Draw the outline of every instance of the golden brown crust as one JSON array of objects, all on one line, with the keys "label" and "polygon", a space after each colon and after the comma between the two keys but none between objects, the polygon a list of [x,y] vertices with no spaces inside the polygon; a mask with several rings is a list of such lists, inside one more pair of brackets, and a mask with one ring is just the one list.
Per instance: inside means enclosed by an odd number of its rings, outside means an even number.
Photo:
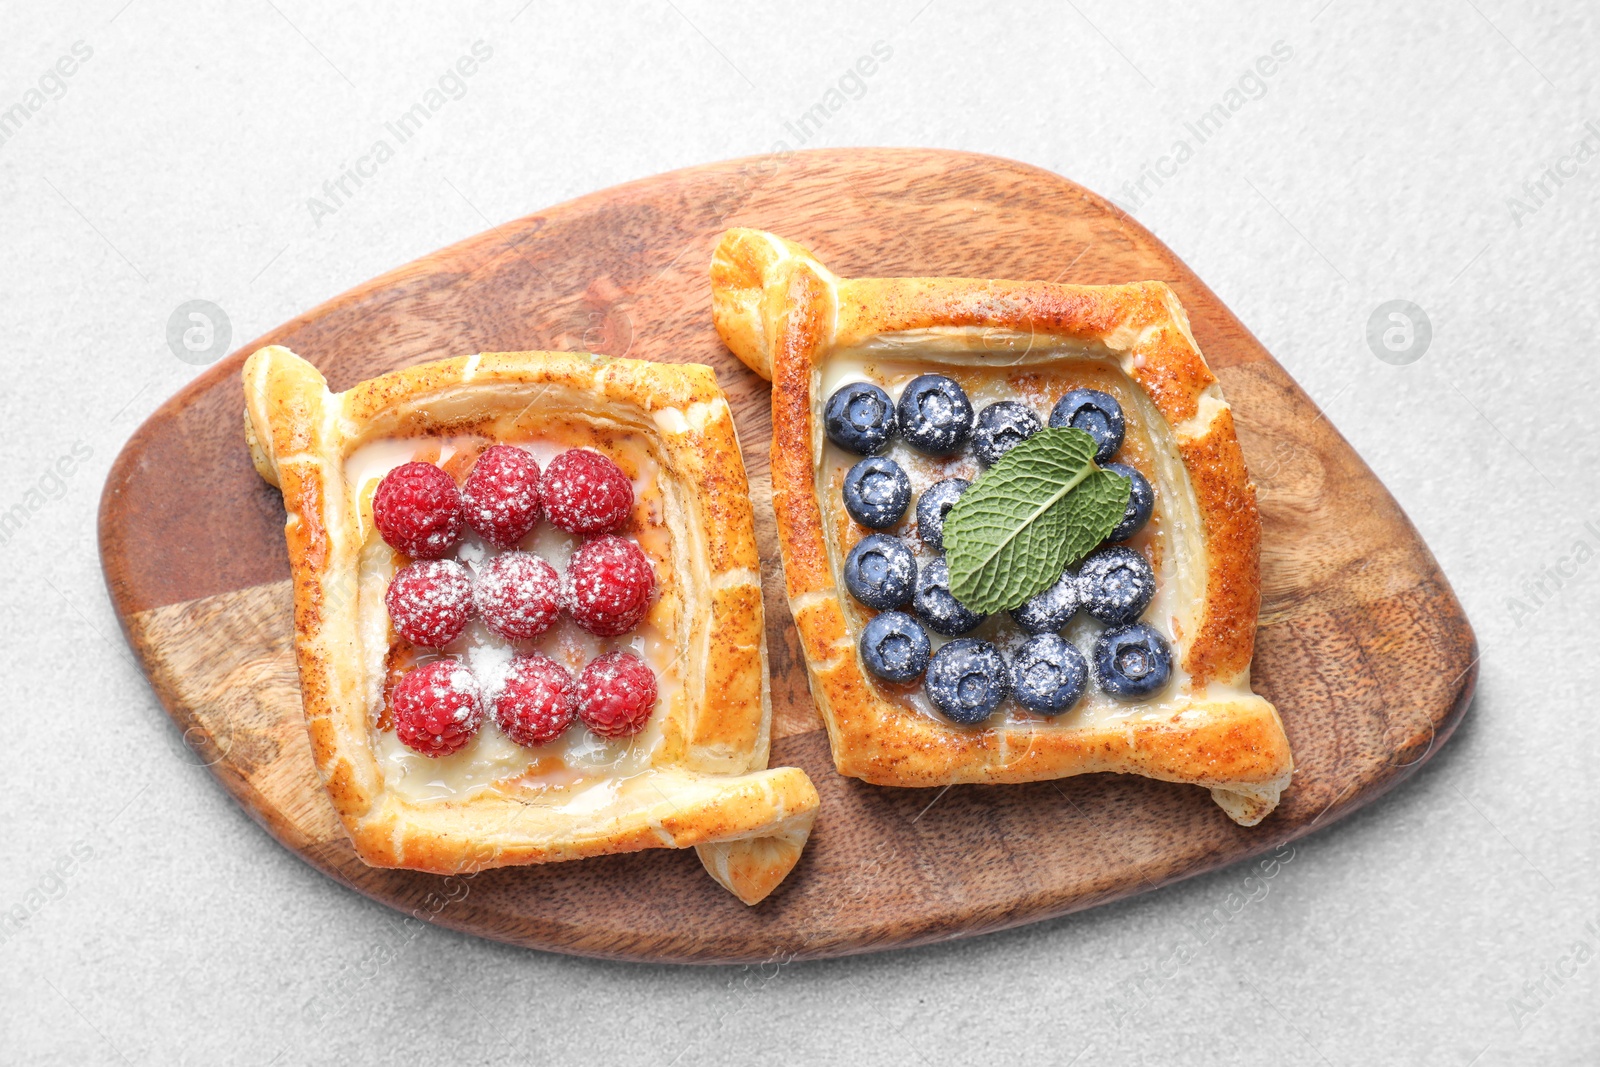
[{"label": "golden brown crust", "polygon": [[1214,417],[1208,434],[1177,445],[1199,502],[1206,535],[1208,567],[1204,623],[1186,650],[1185,665],[1198,686],[1204,686],[1213,678],[1232,679],[1248,671],[1260,601],[1259,576],[1260,524],[1254,488],[1248,478],[1231,411],[1224,409]]},{"label": "golden brown crust", "polygon": [[[773,382],[773,495],[791,607],[839,772],[881,785],[923,786],[962,782],[1021,782],[1096,771],[1118,771],[1211,787],[1231,817],[1251,825],[1270,811],[1293,769],[1287,741],[1275,708],[1248,689],[1258,601],[1260,520],[1229,410],[1173,292],[1160,281],[1103,286],[940,278],[844,279],[836,277],[799,245],[757,230],[729,230],[712,260],[713,313],[720,336],[743,362]],[[1165,422],[1194,494],[1200,528],[1197,557],[1205,562],[1195,633],[1184,635],[1182,664],[1190,678],[1180,698],[1159,712],[1070,728],[1039,720],[965,729],[912,712],[883,696],[861,668],[830,554],[816,480],[816,387],[820,367],[832,353],[893,339],[897,353],[934,338],[944,343],[946,359],[953,339],[991,336],[1029,352],[1036,344],[1072,346],[1076,354],[1109,360],[1143,391]],[[981,364],[986,353],[976,344],[970,359]]]},{"label": "golden brown crust", "polygon": [[[730,411],[710,369],[568,353],[494,353],[417,365],[361,383],[343,394],[330,394],[315,367],[274,346],[255,353],[244,367],[248,443],[258,471],[284,491],[287,541],[294,579],[296,648],[308,733],[319,772],[357,850],[367,863],[449,873],[658,847],[707,846],[706,870],[747,903],[759,901],[793,867],[814,818],[818,796],[802,770],[766,769],[770,716],[758,561],[751,508]],[[672,571],[651,617],[666,620],[683,692],[660,708],[662,751],[648,771],[616,781],[614,797],[581,815],[488,788],[449,800],[417,801],[386,788],[370,734],[366,664],[359,653],[357,576],[362,533],[342,464],[364,442],[388,437],[461,432],[494,433],[546,412],[574,412],[651,440],[672,532]]]}]

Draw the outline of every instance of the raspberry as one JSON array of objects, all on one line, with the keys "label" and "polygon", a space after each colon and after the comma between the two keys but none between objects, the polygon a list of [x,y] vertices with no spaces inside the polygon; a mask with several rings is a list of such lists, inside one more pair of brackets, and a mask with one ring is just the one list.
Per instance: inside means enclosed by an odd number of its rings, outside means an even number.
[{"label": "raspberry", "polygon": [[625,524],[633,507],[633,489],[630,481],[614,462],[599,453],[583,449],[573,449],[559,455],[550,462],[540,482],[540,500],[551,523],[563,531],[583,535],[614,532]]},{"label": "raspberry", "polygon": [[657,684],[653,672],[642,660],[628,653],[612,652],[596,658],[585,667],[577,682],[577,715],[592,732],[604,738],[617,738],[637,734],[648,720],[657,698]]},{"label": "raspberry", "polygon": [[385,603],[396,632],[409,643],[426,648],[440,648],[455,640],[464,630],[473,613],[473,582],[466,568],[454,560],[417,560],[402,568],[392,579],[385,596]]},{"label": "raspberry", "polygon": [[506,676],[504,686],[494,701],[495,718],[502,731],[519,745],[530,747],[547,744],[559,737],[576,718],[576,694],[570,674],[560,665],[545,655],[536,652],[516,657]]},{"label": "raspberry", "polygon": [[498,555],[480,570],[474,593],[475,604],[488,628],[496,634],[509,640],[530,639],[546,631],[558,616],[561,598],[561,583],[557,571],[541,557],[528,552],[514,551]]},{"label": "raspberry", "polygon": [[513,548],[539,521],[541,510],[539,501],[540,473],[538,465],[526,451],[512,446],[497,445],[488,449],[478,458],[461,490],[466,522],[489,543],[503,549]]},{"label": "raspberry", "polygon": [[460,541],[465,529],[460,496],[453,479],[438,467],[428,463],[411,462],[392,469],[378,486],[373,499],[374,520],[383,538],[391,547],[415,559],[439,559],[449,554]]},{"label": "raspberry", "polygon": [[617,636],[632,630],[647,613],[655,586],[654,570],[641,549],[634,542],[608,535],[589,540],[579,547],[569,561],[564,588],[564,607],[582,629],[601,636]]},{"label": "raspberry", "polygon": [[426,756],[439,757],[456,752],[467,744],[484,722],[484,710],[480,689],[469,670],[456,660],[441,659],[409,672],[395,688],[393,701],[395,728],[398,737],[407,747]]}]

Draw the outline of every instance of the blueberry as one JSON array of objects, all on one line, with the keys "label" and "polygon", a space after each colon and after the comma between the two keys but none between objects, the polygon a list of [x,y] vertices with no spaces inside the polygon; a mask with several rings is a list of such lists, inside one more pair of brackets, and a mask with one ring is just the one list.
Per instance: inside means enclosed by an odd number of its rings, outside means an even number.
[{"label": "blueberry", "polygon": [[1077,582],[1081,605],[1090,615],[1109,625],[1117,626],[1134,622],[1150,603],[1155,591],[1155,577],[1153,569],[1142,554],[1126,546],[1112,546],[1099,549],[1086,558],[1080,569]]},{"label": "blueberry", "polygon": [[1073,427],[1089,433],[1097,443],[1096,462],[1103,463],[1111,458],[1121,446],[1125,432],[1125,418],[1119,403],[1115,398],[1105,392],[1089,389],[1076,389],[1065,394],[1054,406],[1049,419],[1049,427]]},{"label": "blueberry", "polygon": [[900,520],[910,502],[911,488],[909,479],[899,465],[886,457],[870,457],[857,462],[846,475],[842,491],[845,507],[853,519],[864,526],[881,529],[892,526]]},{"label": "blueberry", "polygon": [[1076,576],[1065,571],[1059,580],[1053,585],[1010,612],[1012,618],[1020,628],[1029,633],[1040,634],[1058,631],[1070,621],[1081,605]]},{"label": "blueberry", "polygon": [[937,709],[954,722],[964,725],[974,725],[988,718],[1007,695],[1010,685],[1010,673],[1002,655],[992,643],[964,637],[945,644],[933,656],[928,666],[924,685],[926,694]]},{"label": "blueberry", "polygon": [[1100,636],[1094,648],[1094,668],[1096,681],[1101,689],[1112,696],[1127,699],[1147,696],[1165,687],[1171,675],[1171,648],[1163,636],[1150,626],[1142,623],[1105,630]]},{"label": "blueberry", "polygon": [[907,384],[899,399],[897,410],[898,427],[903,438],[916,449],[930,455],[945,455],[955,451],[968,439],[972,429],[973,411],[970,401],[958,383],[942,375],[920,375]]},{"label": "blueberry", "polygon": [[1015,653],[1012,660],[1012,694],[1019,704],[1031,711],[1051,717],[1071,709],[1083,695],[1088,676],[1088,666],[1083,654],[1070,642],[1053,632],[1030,637]]},{"label": "blueberry", "polygon": [[1128,478],[1131,483],[1130,499],[1123,517],[1107,537],[1110,542],[1121,542],[1128,540],[1141,530],[1151,517],[1154,500],[1154,492],[1148,480],[1133,467],[1119,463],[1106,463],[1103,468]]},{"label": "blueberry", "polygon": [[885,611],[873,617],[864,628],[859,643],[859,650],[867,669],[877,676],[893,682],[905,682],[914,679],[929,667],[930,639],[920,624],[908,614],[898,611]]},{"label": "blueberry", "polygon": [[946,560],[941,556],[921,567],[917,576],[913,600],[914,609],[931,630],[945,636],[954,636],[968,632],[980,624],[986,617],[972,611],[958,601],[949,589],[949,572]]},{"label": "blueberry", "polygon": [[972,447],[976,459],[984,468],[993,465],[1006,452],[1035,434],[1042,427],[1039,418],[1028,406],[1015,401],[1002,401],[987,406],[978,414],[973,432]]},{"label": "blueberry", "polygon": [[920,538],[926,545],[938,551],[943,551],[943,526],[949,512],[961,495],[970,485],[969,481],[959,478],[941,480],[923,491],[918,501],[916,512],[917,531]]},{"label": "blueberry", "polygon": [[879,452],[888,442],[894,431],[895,413],[891,399],[883,389],[866,382],[857,382],[842,386],[832,394],[825,407],[824,425],[827,436],[838,447],[855,454],[869,455]]},{"label": "blueberry", "polygon": [[866,607],[883,610],[900,607],[910,600],[914,588],[917,568],[915,559],[910,549],[898,539],[882,534],[870,534],[856,544],[847,555],[843,569],[844,581],[851,594]]}]

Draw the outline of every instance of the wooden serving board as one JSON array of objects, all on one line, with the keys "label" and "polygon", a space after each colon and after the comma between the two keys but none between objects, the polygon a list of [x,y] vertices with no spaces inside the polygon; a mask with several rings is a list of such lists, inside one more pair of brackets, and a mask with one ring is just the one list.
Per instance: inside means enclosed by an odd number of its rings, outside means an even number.
[{"label": "wooden serving board", "polygon": [[[243,347],[162,406],[132,437],[110,472],[99,517],[104,574],[128,639],[178,728],[232,796],[278,840],[328,875],[398,910],[470,933],[532,947],[624,959],[715,962],[821,957],[936,941],[1014,926],[1102,903],[1259,854],[1352,812],[1407,776],[1451,735],[1476,683],[1475,636],[1432,555],[1388,492],[1307,397],[1215,295],[1160,242],[1106,201],[1051,173],[999,158],[932,150],[828,150],[702,166],[610,189],[499,227],[370,281]],[[757,226],[794,238],[843,275],[942,275],[1100,283],[1159,278],[1173,285],[1234,410],[1264,516],[1263,603],[1255,663],[1255,687],[1281,710],[1298,769],[1278,811],[1253,830],[1233,825],[1202,789],[1102,774],[1028,785],[912,790],[868,786],[834,772],[784,598],[769,491],[769,387],[723,349],[711,324],[707,265],[718,234],[729,225]],[[303,729],[291,643],[291,602],[280,496],[253,472],[242,437],[239,371],[246,354],[265,344],[284,344],[319,365],[335,389],[414,362],[490,350],[574,349],[715,367],[740,428],[764,564],[774,712],[772,763],[805,767],[823,799],[806,855],[783,886],[759,907],[747,908],[705,876],[693,852],[660,850],[580,862],[490,871],[448,886],[439,876],[369,868],[356,858],[318,782]]]}]

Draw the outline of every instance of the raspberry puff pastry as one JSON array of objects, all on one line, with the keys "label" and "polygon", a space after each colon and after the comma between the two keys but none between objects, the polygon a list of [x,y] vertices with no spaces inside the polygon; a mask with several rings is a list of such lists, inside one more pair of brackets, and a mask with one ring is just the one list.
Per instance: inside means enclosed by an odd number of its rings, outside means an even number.
[{"label": "raspberry puff pastry", "polygon": [[[773,385],[772,481],[789,601],[838,771],[878,785],[1025,782],[1108,770],[1203,786],[1234,821],[1251,826],[1271,813],[1293,772],[1288,742],[1275,707],[1251,691],[1250,669],[1259,602],[1259,516],[1229,409],[1170,288],[1157,281],[1100,287],[948,278],[846,279],[835,276],[803,248],[769,233],[739,228],[725,232],[710,264],[715,325],[730,350]],[[1129,479],[1127,512],[1106,543],[1026,603],[985,618],[954,598],[942,540],[949,510],[992,463],[1047,426],[1083,429],[1097,461]]]},{"label": "raspberry puff pastry", "polygon": [[332,394],[314,366],[281,347],[267,347],[245,364],[246,436],[260,476],[282,490],[295,592],[295,641],[308,732],[319,773],[358,853],[370,865],[449,873],[656,848],[696,848],[708,874],[749,905],[764,899],[792,869],[810,833],[819,797],[803,770],[768,767],[770,711],[759,571],[748,491],[730,410],[709,368],[555,352],[481,354],[409,367]]}]

